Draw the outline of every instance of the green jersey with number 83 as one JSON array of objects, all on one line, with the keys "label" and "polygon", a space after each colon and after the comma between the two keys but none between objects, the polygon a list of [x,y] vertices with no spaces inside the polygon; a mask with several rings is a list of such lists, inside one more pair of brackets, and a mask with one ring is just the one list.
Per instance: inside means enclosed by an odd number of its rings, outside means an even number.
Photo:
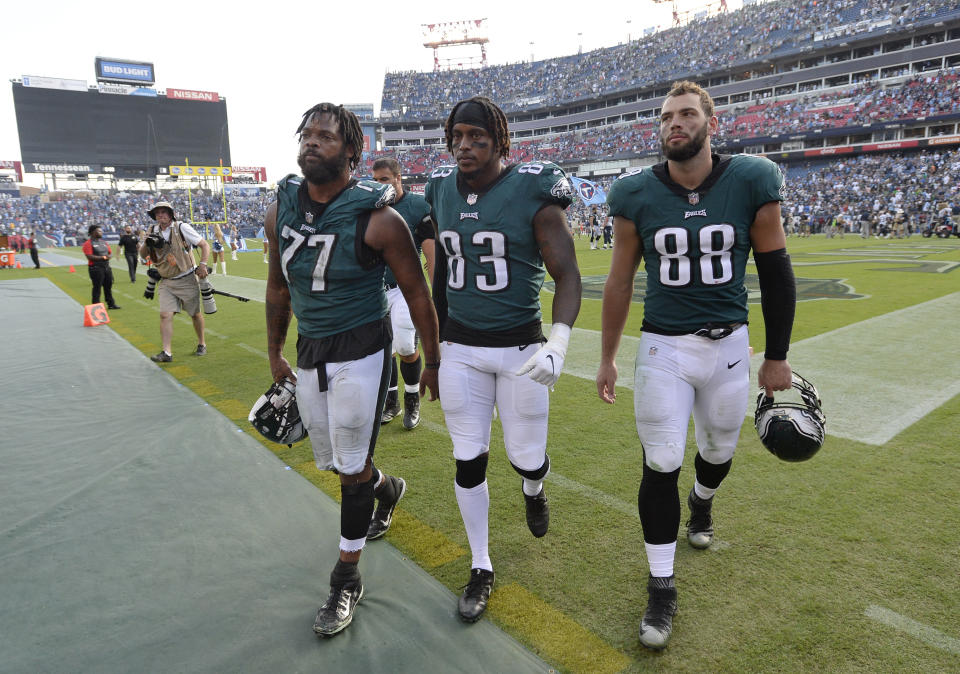
[{"label": "green jersey with number 83", "polygon": [[534,235],[533,220],[538,211],[546,205],[556,204],[565,209],[571,202],[572,189],[563,169],[550,162],[532,161],[506,167],[497,179],[482,192],[473,192],[458,175],[457,166],[440,166],[432,172],[424,196],[432,207],[439,234],[437,244],[443,247],[447,262],[446,289],[449,317],[461,325],[480,331],[501,331],[541,319],[540,294],[546,270]]},{"label": "green jersey with number 83", "polygon": [[783,200],[783,176],[776,164],[764,158],[744,155],[714,156],[714,168],[706,180],[695,190],[686,189],[670,179],[665,163],[621,175],[610,189],[606,200],[611,214],[632,220],[642,243],[644,266],[647,274],[643,321],[653,327],[676,333],[693,333],[709,323],[746,323],[748,318],[747,291],[744,285],[746,263],[751,246],[750,231],[758,210],[766,203]]},{"label": "green jersey with number 83", "polygon": [[301,191],[302,178],[290,174],[278,183],[276,231],[282,270],[290,291],[292,308],[297,320],[299,334],[318,339],[343,332],[383,317],[388,310],[383,285],[383,262],[357,238],[364,232],[371,212],[392,202],[395,192],[392,186],[371,181],[357,181],[345,189],[316,216],[305,211]]}]

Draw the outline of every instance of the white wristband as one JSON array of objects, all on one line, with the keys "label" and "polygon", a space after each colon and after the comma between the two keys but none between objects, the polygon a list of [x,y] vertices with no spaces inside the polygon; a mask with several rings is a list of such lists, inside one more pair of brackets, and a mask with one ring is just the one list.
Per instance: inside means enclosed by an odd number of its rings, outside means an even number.
[{"label": "white wristband", "polygon": [[545,346],[550,347],[557,352],[564,355],[568,347],[571,329],[568,325],[561,323],[554,323],[551,327],[549,338]]}]

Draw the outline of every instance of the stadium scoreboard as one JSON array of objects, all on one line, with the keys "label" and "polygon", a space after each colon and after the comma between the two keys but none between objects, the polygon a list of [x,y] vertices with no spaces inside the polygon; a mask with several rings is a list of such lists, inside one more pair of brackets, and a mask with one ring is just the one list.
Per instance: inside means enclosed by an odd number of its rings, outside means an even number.
[{"label": "stadium scoreboard", "polygon": [[23,82],[12,83],[22,162],[25,171],[37,173],[109,173],[118,178],[153,179],[158,174],[167,174],[170,165],[227,166],[231,165],[226,101],[216,93],[169,89],[163,92],[140,85],[102,82],[95,88],[75,86],[55,87],[56,79],[24,78]]}]

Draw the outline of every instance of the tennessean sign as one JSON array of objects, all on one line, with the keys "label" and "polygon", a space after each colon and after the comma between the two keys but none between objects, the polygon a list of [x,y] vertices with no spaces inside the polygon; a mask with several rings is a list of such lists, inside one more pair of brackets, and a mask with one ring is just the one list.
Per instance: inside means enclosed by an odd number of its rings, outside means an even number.
[{"label": "tennessean sign", "polygon": [[101,168],[100,165],[82,164],[52,163],[29,163],[32,168],[32,172],[37,173],[99,173]]},{"label": "tennessean sign", "polygon": [[209,102],[218,102],[220,98],[217,92],[198,91],[167,88],[166,93],[167,97],[173,99]]}]

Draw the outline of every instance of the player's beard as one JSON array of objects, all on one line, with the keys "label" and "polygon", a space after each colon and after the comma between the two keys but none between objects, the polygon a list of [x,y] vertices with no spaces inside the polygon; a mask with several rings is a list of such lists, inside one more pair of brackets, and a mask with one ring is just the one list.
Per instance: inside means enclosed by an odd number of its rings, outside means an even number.
[{"label": "player's beard", "polygon": [[678,162],[682,162],[690,159],[698,154],[702,149],[708,136],[709,122],[705,121],[701,129],[691,138],[685,143],[679,146],[669,146],[666,139],[661,136],[661,151],[667,159]]},{"label": "player's beard", "polygon": [[348,172],[349,162],[345,146],[338,155],[329,159],[324,159],[316,155],[309,155],[316,159],[317,163],[309,164],[305,161],[306,155],[302,153],[298,157],[298,163],[305,178],[310,182],[316,184],[324,184],[340,178],[344,173]]}]

